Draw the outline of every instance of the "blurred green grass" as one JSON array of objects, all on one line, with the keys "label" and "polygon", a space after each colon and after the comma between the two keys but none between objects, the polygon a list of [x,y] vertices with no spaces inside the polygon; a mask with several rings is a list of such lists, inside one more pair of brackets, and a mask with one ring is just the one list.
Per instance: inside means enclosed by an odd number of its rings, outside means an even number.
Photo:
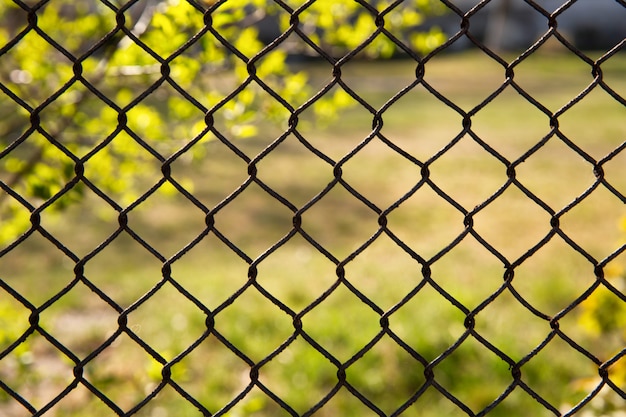
[{"label": "blurred green grass", "polygon": [[[379,229],[378,214],[338,185],[302,214],[302,229],[344,266],[346,282],[378,307],[367,306],[343,283],[301,318],[303,331],[346,367],[347,383],[388,415],[403,405],[425,383],[424,366],[386,334],[368,351],[361,350],[381,332],[379,311],[390,311],[423,281],[422,266],[384,234],[352,259],[352,255]],[[269,254],[265,252],[291,231],[293,212],[254,183],[214,215],[216,228],[247,255],[248,262],[211,234],[171,263],[171,277],[205,306],[215,312],[215,329],[254,363],[264,360],[294,333],[293,319],[251,285],[231,305],[228,298],[246,285],[250,260],[258,259],[256,284],[298,314],[337,282],[336,264],[297,234]],[[466,135],[444,155],[432,157],[463,130],[462,117],[418,85],[383,113],[382,136],[429,167],[431,181],[468,211],[482,203],[507,182],[506,166]],[[594,183],[593,166],[555,137],[531,156],[521,156],[550,132],[549,118],[510,87],[472,117],[472,131],[510,162],[518,161],[515,178],[558,213]],[[387,215],[387,228],[431,264],[432,280],[471,312],[502,285],[505,265],[470,235],[447,252],[448,245],[464,230],[463,214],[425,185]],[[594,283],[593,265],[557,236],[515,269],[513,287],[529,303],[548,316],[556,315]],[[128,314],[128,327],[169,362],[206,332],[204,312],[167,282],[155,295]],[[323,399],[337,383],[337,367],[300,337],[259,368],[259,381],[301,414]],[[214,413],[235,398],[249,383],[250,366],[212,335],[171,368],[175,382]],[[389,317],[389,329],[429,363],[464,335],[466,314],[427,284]],[[512,185],[497,199],[474,215],[474,230],[512,264],[551,231],[549,214]],[[125,309],[162,280],[162,262],[124,233],[85,264],[85,277]],[[508,364],[471,337],[434,367],[435,380],[477,413],[498,397],[513,381]],[[117,330],[117,313],[82,283],[41,313],[42,326],[82,359]],[[127,411],[160,382],[161,367],[125,334],[87,365],[84,377]],[[342,165],[342,179],[383,211],[420,182],[420,168],[375,138]],[[0,260],[0,276],[37,307],[73,281],[74,264],[42,237],[36,234]],[[292,134],[256,164],[257,178],[300,209],[333,179],[333,166],[311,153]],[[181,195],[156,195],[129,213],[129,227],[167,258],[173,257],[205,229],[205,214]],[[598,87],[558,118],[560,132],[597,161],[621,144],[626,136],[626,109]],[[557,338],[522,368],[523,381],[553,405],[572,405],[586,397],[579,381],[600,379],[592,362]],[[480,53],[437,56],[427,63],[425,81],[468,113],[505,81],[503,67]],[[506,290],[476,315],[475,331],[515,361],[521,360],[550,333],[550,323],[533,315]],[[592,81],[591,68],[574,56],[539,53],[516,66],[514,81],[552,112],[567,104]],[[624,214],[624,204],[602,186],[561,217],[561,229],[594,258],[600,261],[619,247],[618,221]],[[212,209],[248,178],[246,162],[215,140],[199,164],[173,163],[173,177],[186,181],[196,198]],[[94,195],[56,219],[42,215],[44,227],[79,256],[86,256],[119,227],[113,211]],[[396,61],[345,64],[341,79],[376,109],[413,81],[416,63]],[[306,139],[336,163],[369,135],[372,113],[358,104],[319,127],[302,117],[298,130]],[[54,364],[56,383],[43,383],[50,371],[40,370],[39,381],[32,381],[29,393],[42,406],[72,380],[72,364],[39,335],[33,335],[33,359]],[[590,337],[578,324],[576,308],[560,320],[560,329],[604,361],[623,346]],[[196,416],[200,414],[169,385],[137,415]],[[436,416],[467,415],[431,386],[403,415]],[[289,415],[256,386],[227,415]],[[322,416],[354,416],[375,415],[344,387],[316,414]],[[519,387],[489,415],[551,415]],[[58,405],[64,415],[80,415],[87,403],[98,416],[111,414],[81,386]],[[626,92],[626,56],[616,55],[602,65],[604,81],[623,96]],[[276,127],[264,126],[258,138],[234,143],[252,159],[281,133]],[[606,181],[626,194],[623,152],[604,165]],[[328,65],[305,63],[315,86],[331,79]],[[12,301],[16,320],[24,330],[28,327],[28,310]]]}]

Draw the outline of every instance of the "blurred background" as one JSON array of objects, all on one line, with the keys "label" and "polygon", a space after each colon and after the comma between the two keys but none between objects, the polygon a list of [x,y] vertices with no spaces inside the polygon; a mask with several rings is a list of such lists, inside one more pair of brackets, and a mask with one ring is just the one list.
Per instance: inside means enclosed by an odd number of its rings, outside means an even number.
[{"label": "blurred background", "polygon": [[[559,415],[584,404],[580,415],[619,416],[626,386],[625,216],[626,112],[626,5],[619,1],[580,0],[563,7],[562,1],[450,1],[374,2],[330,1],[273,3],[252,1],[18,2],[3,0],[0,9],[0,414],[10,416],[139,415],[143,416],[272,415],[365,416],[369,415],[462,416],[489,412],[492,416]],[[548,25],[551,12],[559,25]]]}]

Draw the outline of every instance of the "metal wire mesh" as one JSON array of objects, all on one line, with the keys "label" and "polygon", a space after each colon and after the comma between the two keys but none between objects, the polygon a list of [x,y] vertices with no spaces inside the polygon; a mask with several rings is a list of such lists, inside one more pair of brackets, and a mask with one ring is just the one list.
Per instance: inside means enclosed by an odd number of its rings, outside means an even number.
[{"label": "metal wire mesh", "polygon": [[[450,0],[440,0],[448,13],[458,18],[458,31],[429,53],[421,55],[389,28],[387,19],[403,2],[398,0],[381,9],[368,1],[355,0],[359,7],[374,20],[376,28],[361,44],[338,57],[320,46],[300,21],[315,0],[294,7],[288,2],[275,0],[272,5],[288,16],[290,27],[269,42],[259,53],[248,58],[212,26],[226,1],[200,3],[188,1],[205,23],[201,31],[193,34],[171,54],[162,57],[128,26],[128,16],[141,1],[130,1],[121,6],[102,0],[116,17],[107,36],[78,55],[65,48],[61,39],[53,39],[38,24],[38,15],[45,8],[54,7],[54,2],[15,2],[28,23],[1,47],[0,56],[11,54],[24,38],[35,32],[71,62],[73,77],[34,107],[2,83],[2,100],[29,112],[28,128],[17,136],[4,138],[0,161],[19,151],[18,147],[36,131],[71,161],[69,179],[63,188],[36,205],[7,178],[0,181],[0,189],[30,213],[29,230],[0,250],[0,258],[11,259],[28,240],[38,236],[51,243],[73,270],[74,278],[42,303],[28,298],[1,276],[2,295],[28,311],[28,323],[20,334],[0,336],[0,367],[6,366],[0,385],[3,395],[0,410],[17,415],[47,415],[55,412],[74,391],[96,398],[117,416],[141,414],[169,389],[203,415],[228,415],[254,391],[261,391],[279,414],[313,415],[347,392],[366,415],[421,415],[415,405],[433,389],[461,415],[485,415],[522,390],[549,415],[573,415],[584,409],[603,390],[611,389],[621,400],[626,398],[624,387],[608,370],[626,360],[624,347],[610,357],[601,359],[578,342],[560,327],[580,304],[599,288],[607,289],[623,305],[626,295],[604,276],[606,266],[626,251],[624,243],[599,260],[561,228],[561,219],[599,190],[608,191],[622,205],[626,197],[605,175],[605,166],[624,154],[625,141],[597,159],[559,129],[560,118],[594,91],[603,90],[620,106],[626,106],[626,99],[603,78],[603,66],[625,46],[625,39],[593,60],[559,32],[559,18],[578,2],[569,0],[548,12],[542,2],[525,0],[525,4],[545,21],[545,30],[531,46],[511,59],[487,46],[472,30],[472,21],[491,2],[482,0],[465,9]],[[517,270],[557,239],[583,257],[596,278],[554,315],[547,314],[517,291]],[[416,88],[423,88],[460,117],[459,133],[427,159],[417,159],[384,133],[383,128],[388,110]],[[335,271],[333,281],[303,309],[294,310],[256,278],[270,256],[298,237],[331,262]],[[210,108],[177,84],[170,74],[170,63],[210,35],[247,66],[247,79]],[[169,85],[204,114],[202,133],[168,156],[128,126],[128,113],[164,85]],[[430,62],[455,47],[460,40],[468,41],[499,66],[505,81],[468,112],[426,80]],[[125,132],[159,164],[155,182],[133,202],[123,207],[84,173],[93,158],[120,132]],[[111,234],[82,256],[65,245],[41,222],[45,211],[81,184],[115,210],[119,226]],[[582,91],[553,112],[516,81],[516,70],[548,42],[557,42],[586,65],[594,78]],[[111,39],[122,34],[156,61],[156,81],[122,108],[82,73],[89,58],[101,53]],[[116,113],[117,123],[111,136],[83,156],[73,153],[63,140],[63,129],[51,133],[42,121],[42,113],[75,85],[81,85]],[[472,129],[475,118],[488,105],[511,88],[549,120],[549,131],[518,157],[510,159]],[[497,190],[471,209],[440,187],[431,174],[431,168],[465,137],[469,138],[503,167],[507,177]],[[555,208],[526,187],[516,174],[524,162],[553,142],[563,144],[591,169],[596,180],[563,208]],[[473,220],[494,205],[507,190],[516,189],[548,215],[549,232],[517,257],[507,256],[478,231]],[[178,181],[171,168],[210,132],[244,165],[244,181],[216,204],[210,207]],[[215,116],[252,83],[258,86],[286,110],[285,129],[255,156],[251,158],[215,123]],[[214,237],[247,265],[247,280],[214,308],[206,306],[195,292],[184,286],[172,269],[208,237]],[[377,241],[386,236],[413,259],[421,278],[392,307],[383,308],[357,287],[346,271]],[[300,127],[307,111],[332,90],[341,88],[370,115],[361,122],[371,127],[370,133],[340,158],[332,158],[310,142]],[[142,296],[125,307],[90,278],[88,269],[120,236],[128,236],[160,264],[161,279]],[[557,339],[581,354],[579,360],[591,363],[600,377],[579,402],[565,410],[534,389],[524,377],[525,368]],[[280,210],[289,210],[292,222],[287,233],[255,257],[232,241],[216,220],[221,212],[236,204],[247,189],[257,186],[274,199]],[[184,247],[169,257],[132,225],[132,215],[166,183],[204,214],[204,225]],[[343,78],[342,70],[379,37],[385,37],[415,63],[415,78],[380,106],[371,105]],[[423,374],[423,381],[415,384],[412,395],[390,412],[383,409],[346,376],[384,340],[393,342]],[[295,36],[330,67],[330,78],[310,99],[294,108],[257,73],[260,61]],[[80,355],[40,322],[40,318],[80,285],[86,287],[117,316],[116,330]],[[475,410],[445,386],[440,377],[441,364],[471,342],[492,353],[508,366],[511,381],[487,406]],[[432,191],[462,217],[463,231],[429,257],[412,247],[389,223],[389,218],[409,199],[425,188]],[[378,218],[375,232],[342,258],[307,230],[305,217],[336,189],[344,190],[365,206],[369,214]],[[433,276],[434,267],[458,246],[472,237],[504,267],[499,286],[474,307],[467,307]],[[391,204],[381,207],[344,177],[343,168],[374,141],[384,144],[388,150],[414,165],[419,174],[412,188]],[[299,410],[260,377],[289,347],[302,342],[320,354],[332,371],[326,394],[303,412]],[[389,324],[399,312],[409,310],[411,301],[432,289],[462,315],[464,328],[457,339],[430,359]],[[345,290],[360,300],[369,319],[378,321],[378,332],[346,360],[342,360],[302,324],[316,311],[324,309],[332,295]],[[297,140],[332,172],[332,180],[312,198],[298,206],[259,177],[257,167],[287,140]],[[132,315],[167,289],[176,291],[173,303],[192,303],[205,322],[205,331],[188,342],[178,354],[169,357],[132,325]],[[246,303],[245,295],[252,292],[263,297],[292,322],[290,334],[270,352],[256,360],[219,328],[231,305]],[[159,379],[138,402],[125,409],[86,372],[121,340],[153,358]],[[210,337],[246,368],[244,374],[225,375],[224,380],[242,380],[238,393],[215,410],[184,387],[176,367],[195,354]],[[11,380],[8,362],[34,335],[45,339],[72,368],[70,382],[59,388],[52,381],[54,395],[38,405]],[[541,342],[518,359],[494,345],[476,326],[482,315],[505,294],[513,296],[515,303],[550,328]],[[211,357],[192,360],[194,372],[211,372]],[[36,285],[46,287],[44,277]],[[429,320],[416,315],[415,322]],[[625,1],[615,2],[626,9]]]}]

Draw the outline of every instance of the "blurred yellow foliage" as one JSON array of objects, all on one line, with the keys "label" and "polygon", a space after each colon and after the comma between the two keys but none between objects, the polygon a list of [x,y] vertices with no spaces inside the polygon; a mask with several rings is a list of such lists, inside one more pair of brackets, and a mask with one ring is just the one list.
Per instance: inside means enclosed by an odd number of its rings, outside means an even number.
[{"label": "blurred yellow foliage", "polygon": [[[604,269],[606,279],[615,290],[610,289],[602,284],[581,304],[582,311],[578,319],[580,326],[592,336],[600,339],[615,337],[622,342],[622,346],[626,345],[626,303],[623,298],[626,291],[626,277],[624,265],[617,262],[611,262]],[[609,379],[616,385],[620,387],[626,386],[626,357],[622,357],[609,367]],[[584,379],[575,382],[576,386],[586,389],[597,384],[597,380]],[[626,233],[626,216],[620,222],[620,229]],[[611,358],[603,358],[603,360],[611,360]]]}]

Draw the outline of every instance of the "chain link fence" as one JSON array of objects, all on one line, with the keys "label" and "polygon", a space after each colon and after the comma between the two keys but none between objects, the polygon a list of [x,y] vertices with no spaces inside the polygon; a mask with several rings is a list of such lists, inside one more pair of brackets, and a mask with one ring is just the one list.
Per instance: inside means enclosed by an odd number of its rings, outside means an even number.
[{"label": "chain link fence", "polygon": [[[612,266],[622,262],[626,246],[600,225],[607,217],[616,231],[626,200],[624,184],[624,56],[625,39],[600,52],[581,51],[558,24],[586,2],[507,1],[324,2],[331,14],[320,13],[315,2],[149,1],[64,3],[5,0],[0,54],[2,123],[0,140],[2,239],[0,250],[0,412],[4,416],[76,415],[292,415],[622,415],[626,397],[626,299],[622,273]],[[545,50],[561,50],[589,76],[570,99],[556,106],[545,102],[553,85],[527,83],[521,78],[526,65],[540,65],[557,57],[532,61]],[[498,41],[515,19],[511,6],[542,22],[542,32],[520,53],[507,52]],[[576,168],[547,194],[528,184],[525,167],[546,151],[548,171],[536,167],[537,183],[550,182],[554,167],[567,159]],[[495,107],[510,112],[512,119],[491,118],[487,125],[515,123],[511,139],[492,135],[480,117]],[[470,73],[487,69],[470,64],[477,56],[500,77],[476,82],[487,94],[474,96]],[[392,60],[378,63],[384,76],[374,79],[358,72],[371,50]],[[313,68],[309,84],[318,86],[301,99],[304,84],[285,84],[292,68]],[[587,141],[562,125],[572,112],[589,128]],[[618,110],[603,119],[604,110],[575,113],[581,102],[598,101]],[[582,169],[592,179],[571,198],[563,184],[576,181]],[[468,58],[444,65],[461,44],[473,50]],[[455,189],[441,179],[441,170],[462,173]],[[458,78],[471,97],[445,88],[446,80]],[[397,108],[403,108],[402,135],[392,129]],[[626,1],[611,1],[610,16],[626,12]],[[310,125],[313,110],[330,125],[326,130]],[[365,182],[353,175],[354,169],[378,172]],[[558,66],[554,83],[567,82],[567,69]],[[394,166],[407,166],[408,178],[394,178]],[[582,235],[568,221],[580,210]],[[427,118],[438,129],[413,132]],[[443,20],[454,23],[454,33],[438,32]],[[512,206],[498,206],[513,191],[519,197]],[[519,108],[498,101],[512,92]],[[479,199],[467,199],[466,187],[480,189]],[[544,255],[550,273],[532,266]],[[541,225],[539,235],[523,221],[527,217]],[[507,229],[488,219],[499,216],[509,220]],[[349,34],[332,46],[333,30]],[[198,66],[194,76],[182,82],[185,69]],[[409,77],[398,78],[395,68],[410,69]],[[421,96],[408,107],[404,100],[419,91]],[[440,165],[457,151],[461,154],[450,164]],[[538,132],[532,124],[537,117],[544,123]],[[250,244],[262,233],[265,245]],[[337,115],[346,100],[354,106]],[[433,152],[415,151],[425,142]],[[542,297],[532,292],[532,286],[542,286]],[[256,45],[254,53],[242,52],[246,45]],[[477,25],[489,16],[488,30]],[[188,208],[177,212],[171,200]],[[151,27],[161,38],[148,39]],[[384,157],[391,165],[376,165]]]}]

